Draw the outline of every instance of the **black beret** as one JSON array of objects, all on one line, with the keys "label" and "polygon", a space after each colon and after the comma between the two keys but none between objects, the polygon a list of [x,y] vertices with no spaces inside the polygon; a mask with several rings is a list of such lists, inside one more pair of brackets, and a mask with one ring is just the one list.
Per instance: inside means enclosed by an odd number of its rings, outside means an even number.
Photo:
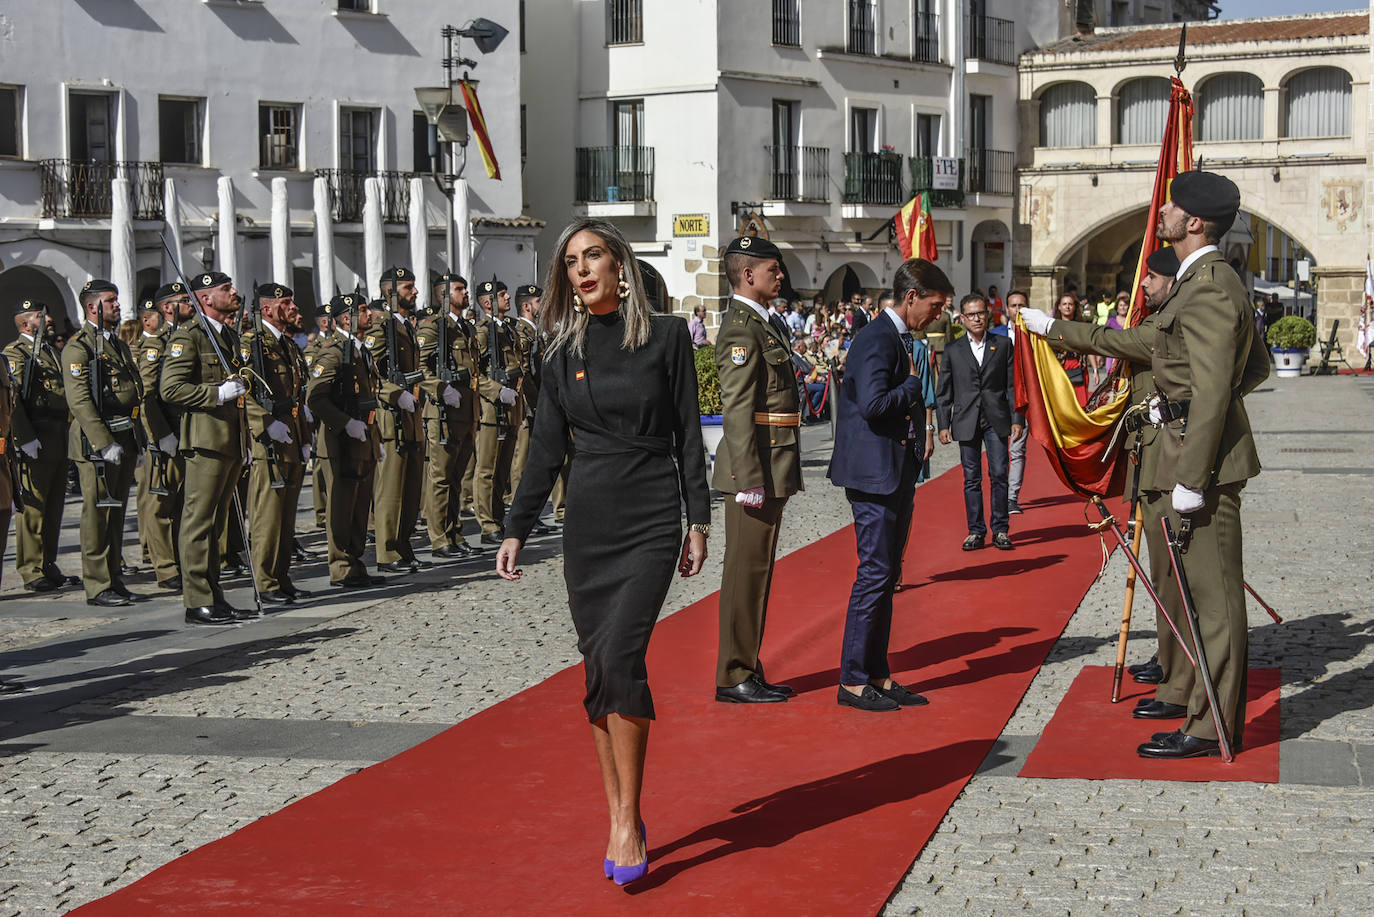
[{"label": "black beret", "polygon": [[445,284],[458,284],[466,287],[467,283],[465,279],[460,274],[449,272],[436,275],[433,281],[433,286],[439,286]]},{"label": "black beret", "polygon": [[199,291],[211,289],[222,285],[231,283],[231,278],[227,275],[217,271],[210,271],[191,278],[190,282],[194,290]]},{"label": "black beret", "polygon": [[176,281],[158,287],[154,294],[153,299],[154,303],[159,303],[167,299],[185,294],[187,291],[185,286],[178,281]]},{"label": "black beret", "polygon": [[1181,173],[1174,178],[1171,185],[1171,199],[1180,208],[1192,216],[1219,222],[1233,221],[1240,206],[1240,194],[1236,185],[1225,177],[1216,173],[1193,170]]},{"label": "black beret", "polygon": [[1173,246],[1162,246],[1145,259],[1147,269],[1158,274],[1168,276],[1176,276],[1181,265]]},{"label": "black beret", "polygon": [[360,305],[366,304],[369,308],[375,311],[387,311],[387,304],[385,300],[381,299],[374,299],[369,302],[364,303],[360,303]]},{"label": "black beret", "polygon": [[353,293],[337,295],[323,306],[323,310],[325,314],[332,317],[348,313],[353,307],[365,305],[366,300],[362,295]]},{"label": "black beret", "polygon": [[258,286],[255,291],[256,295],[261,299],[281,299],[292,298],[294,294],[293,290],[285,285],[273,283],[266,283]]},{"label": "black beret", "polygon": [[765,259],[776,259],[781,261],[781,254],[778,248],[770,241],[761,237],[749,236],[734,238],[727,246],[724,255],[742,254]]},{"label": "black beret", "polygon": [[382,282],[391,281],[399,282],[404,281],[409,281],[414,282],[416,278],[413,272],[408,268],[397,266],[387,268],[382,277]]},{"label": "black beret", "polygon": [[116,286],[108,280],[100,279],[91,279],[84,284],[81,291],[82,294],[95,293],[113,293],[118,295],[118,290]]},{"label": "black beret", "polygon": [[479,283],[477,290],[479,296],[490,296],[507,289],[506,285],[502,282],[498,280],[492,280]]},{"label": "black beret", "polygon": [[27,313],[47,309],[46,305],[38,300],[26,299],[19,302],[14,306],[13,313],[16,317]]},{"label": "black beret", "polygon": [[531,297],[540,297],[542,294],[542,290],[534,284],[526,284],[517,287],[515,294],[517,299],[523,299]]}]

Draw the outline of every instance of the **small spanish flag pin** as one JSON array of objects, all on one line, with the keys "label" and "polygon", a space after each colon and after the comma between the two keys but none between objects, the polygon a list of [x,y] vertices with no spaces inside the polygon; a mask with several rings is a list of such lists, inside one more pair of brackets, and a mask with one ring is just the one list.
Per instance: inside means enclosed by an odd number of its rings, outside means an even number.
[{"label": "small spanish flag pin", "polygon": [[575,379],[578,381],[582,381],[585,376],[585,370],[577,370],[575,373]]}]

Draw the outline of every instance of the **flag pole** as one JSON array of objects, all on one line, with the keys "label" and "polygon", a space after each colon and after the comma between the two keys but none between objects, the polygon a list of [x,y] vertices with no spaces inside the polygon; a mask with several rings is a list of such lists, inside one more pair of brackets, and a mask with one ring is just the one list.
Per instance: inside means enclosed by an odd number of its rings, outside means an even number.
[{"label": "flag pole", "polygon": [[[1126,649],[1129,636],[1137,574],[1134,566],[1128,566],[1123,606],[1112,685],[1111,702],[1116,703],[1120,702],[1125,661]],[[1132,535],[1131,552],[1138,558],[1142,534],[1142,512],[1140,503],[1136,500],[1134,517],[1130,524]]]}]

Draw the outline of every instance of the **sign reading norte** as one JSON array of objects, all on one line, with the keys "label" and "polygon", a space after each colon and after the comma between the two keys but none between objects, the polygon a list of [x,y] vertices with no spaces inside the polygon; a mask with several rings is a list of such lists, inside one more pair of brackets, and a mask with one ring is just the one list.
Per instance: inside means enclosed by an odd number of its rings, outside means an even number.
[{"label": "sign reading norte", "polygon": [[700,213],[698,214],[675,214],[673,218],[673,236],[678,237],[702,237],[710,235],[710,222],[708,214]]}]

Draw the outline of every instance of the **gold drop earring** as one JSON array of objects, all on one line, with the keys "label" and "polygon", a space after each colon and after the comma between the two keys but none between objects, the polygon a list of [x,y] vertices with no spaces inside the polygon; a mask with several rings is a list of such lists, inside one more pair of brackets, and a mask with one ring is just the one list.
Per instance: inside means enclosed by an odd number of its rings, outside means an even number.
[{"label": "gold drop earring", "polygon": [[625,278],[624,268],[622,267],[619,273],[619,277],[617,287],[617,296],[622,301],[628,299],[630,294],[630,290]]},{"label": "gold drop earring", "polygon": [[579,294],[573,294],[573,311],[577,313],[584,313],[586,310],[585,306],[580,298]]}]

